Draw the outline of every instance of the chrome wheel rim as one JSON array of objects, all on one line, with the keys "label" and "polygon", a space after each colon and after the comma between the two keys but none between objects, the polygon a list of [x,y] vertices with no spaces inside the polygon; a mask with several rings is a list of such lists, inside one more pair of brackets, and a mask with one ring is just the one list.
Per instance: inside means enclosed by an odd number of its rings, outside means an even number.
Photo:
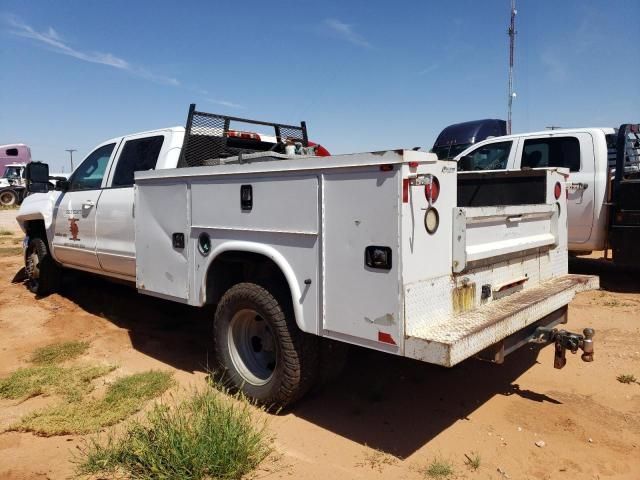
[{"label": "chrome wheel rim", "polygon": [[228,339],[228,350],[235,369],[247,383],[257,386],[264,385],[269,382],[275,371],[277,356],[277,345],[275,337],[268,323],[254,309],[244,309],[234,313],[229,326]]}]

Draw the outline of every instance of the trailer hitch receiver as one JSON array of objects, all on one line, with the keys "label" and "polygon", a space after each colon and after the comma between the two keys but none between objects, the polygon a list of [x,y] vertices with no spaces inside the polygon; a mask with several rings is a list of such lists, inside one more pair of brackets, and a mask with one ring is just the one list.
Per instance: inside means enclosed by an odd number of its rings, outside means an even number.
[{"label": "trailer hitch receiver", "polygon": [[538,327],[534,333],[531,342],[536,343],[548,343],[553,342],[555,347],[554,364],[554,368],[559,369],[563,368],[566,364],[566,351],[568,350],[575,354],[580,348],[583,352],[580,358],[586,362],[592,362],[594,359],[594,347],[593,338],[595,334],[594,330],[590,328],[585,328],[582,335],[563,330],[559,330],[554,328]]}]

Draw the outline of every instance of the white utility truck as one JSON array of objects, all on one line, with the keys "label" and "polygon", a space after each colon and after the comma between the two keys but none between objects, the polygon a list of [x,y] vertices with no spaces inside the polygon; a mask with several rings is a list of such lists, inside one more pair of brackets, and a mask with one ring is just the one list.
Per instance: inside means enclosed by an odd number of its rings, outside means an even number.
[{"label": "white utility truck", "polygon": [[[99,145],[55,191],[48,191],[48,166],[32,162],[28,170],[28,189],[43,192],[26,197],[17,218],[26,235],[25,258],[29,286],[41,295],[56,287],[61,268],[77,269],[133,282],[141,293],[195,306],[216,304],[213,339],[218,360],[237,387],[264,404],[284,406],[303,396],[326,366],[318,353],[323,345],[345,342],[448,367],[475,355],[500,363],[504,356],[528,342],[555,343],[555,367],[564,366],[566,350],[582,349],[585,362],[593,360],[593,330],[587,329],[580,335],[553,328],[567,320],[567,305],[578,291],[598,288],[598,277],[567,274],[566,204],[563,185],[567,172],[557,169],[457,174],[455,162],[438,160],[435,154],[408,150],[396,150],[318,157],[308,145],[306,127],[251,121],[196,111],[192,104],[186,126],[115,138]],[[272,143],[260,135],[230,128],[233,121],[275,129]]]},{"label": "white utility truck", "polygon": [[491,138],[472,146],[455,157],[460,171],[498,170],[505,169],[533,169],[543,167],[555,167],[569,169],[569,176],[566,183],[569,228],[568,239],[569,250],[576,253],[586,253],[596,250],[612,249],[613,259],[616,264],[640,266],[640,125],[624,124],[617,128],[584,128],[552,130]]}]

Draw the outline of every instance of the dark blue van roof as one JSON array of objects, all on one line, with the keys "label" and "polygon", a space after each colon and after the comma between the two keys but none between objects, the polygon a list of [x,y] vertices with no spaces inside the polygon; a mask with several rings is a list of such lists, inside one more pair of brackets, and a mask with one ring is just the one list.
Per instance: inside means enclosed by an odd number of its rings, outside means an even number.
[{"label": "dark blue van roof", "polygon": [[446,127],[438,136],[434,144],[434,148],[445,145],[473,144],[492,136],[501,136],[506,135],[506,121],[498,119],[483,119],[454,124]]}]

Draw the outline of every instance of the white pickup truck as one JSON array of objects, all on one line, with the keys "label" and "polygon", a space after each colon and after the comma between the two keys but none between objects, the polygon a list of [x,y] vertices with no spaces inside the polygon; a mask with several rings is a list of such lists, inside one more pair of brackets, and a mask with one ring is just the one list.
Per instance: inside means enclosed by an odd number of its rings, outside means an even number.
[{"label": "white pickup truck", "polygon": [[625,124],[618,128],[584,128],[551,130],[491,138],[475,144],[455,157],[459,164],[459,170],[468,171],[555,167],[569,169],[569,176],[566,183],[569,229],[569,250],[578,253],[586,253],[596,250],[612,249],[614,261],[619,264],[640,266],[640,125]]},{"label": "white pickup truck", "polygon": [[[26,234],[25,257],[28,284],[41,295],[55,288],[62,268],[78,269],[135,283],[138,292],[195,306],[217,304],[212,337],[219,362],[238,388],[264,404],[286,406],[303,395],[326,366],[318,356],[322,346],[345,342],[448,367],[477,355],[501,364],[504,356],[530,341],[555,343],[555,367],[564,366],[566,350],[583,350],[582,360],[593,361],[593,331],[587,328],[581,336],[552,327],[567,320],[567,305],[578,291],[598,288],[598,277],[567,274],[566,200],[562,185],[567,173],[557,169],[457,175],[455,162],[438,160],[435,154],[401,149],[318,158],[308,146],[306,127],[265,123],[199,112],[192,105],[186,126],[121,137],[104,142],[85,158],[67,182],[59,182],[57,191],[48,191],[47,164],[30,163],[27,188],[44,193],[29,195],[21,207],[17,220]],[[230,129],[235,120],[274,128],[273,143],[258,135]]]}]

